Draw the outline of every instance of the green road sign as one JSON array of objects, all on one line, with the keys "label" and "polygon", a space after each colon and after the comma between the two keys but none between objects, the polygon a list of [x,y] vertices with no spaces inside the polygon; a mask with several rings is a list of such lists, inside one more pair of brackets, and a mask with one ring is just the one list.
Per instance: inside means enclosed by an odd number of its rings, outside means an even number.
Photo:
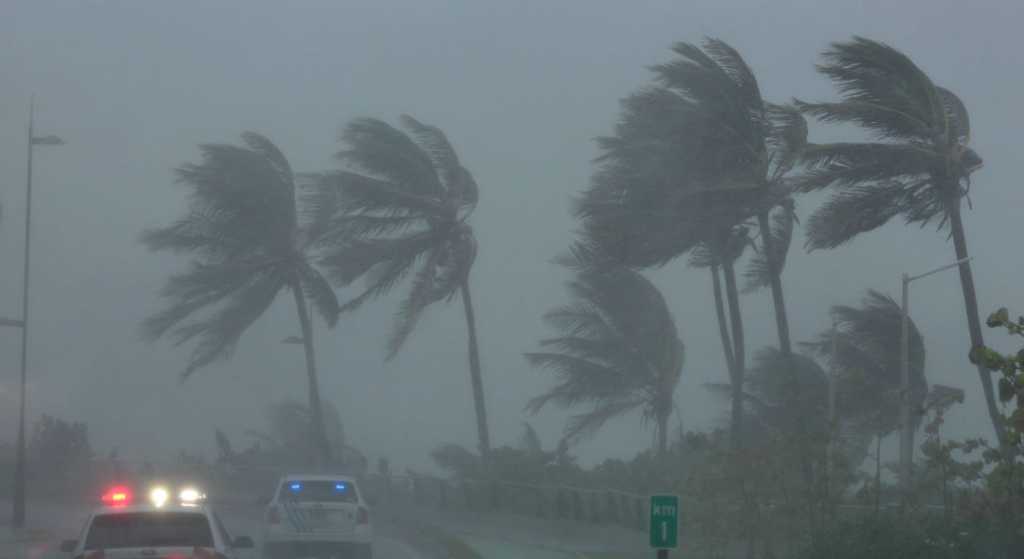
[{"label": "green road sign", "polygon": [[650,497],[650,517],[649,530],[651,547],[661,549],[674,548],[678,547],[678,536],[679,516],[678,497],[673,495],[656,495]]}]

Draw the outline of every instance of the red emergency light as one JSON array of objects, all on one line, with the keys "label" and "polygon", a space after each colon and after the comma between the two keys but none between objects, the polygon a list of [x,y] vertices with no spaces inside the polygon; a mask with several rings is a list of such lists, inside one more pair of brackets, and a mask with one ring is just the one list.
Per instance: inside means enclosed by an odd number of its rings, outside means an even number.
[{"label": "red emergency light", "polygon": [[122,486],[115,486],[108,489],[102,496],[102,502],[108,506],[125,506],[130,504],[132,500],[132,494],[129,488]]}]

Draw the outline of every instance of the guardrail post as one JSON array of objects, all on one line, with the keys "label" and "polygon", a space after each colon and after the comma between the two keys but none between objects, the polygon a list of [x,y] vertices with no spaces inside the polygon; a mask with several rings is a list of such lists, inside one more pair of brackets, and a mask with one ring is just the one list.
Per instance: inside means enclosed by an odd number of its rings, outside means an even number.
[{"label": "guardrail post", "polygon": [[471,489],[470,482],[467,480],[462,482],[464,496],[466,508],[468,510],[472,510],[473,508],[472,490]]},{"label": "guardrail post", "polygon": [[608,492],[606,502],[606,518],[609,523],[618,523],[619,519],[619,515],[617,509],[616,501],[613,493]]},{"label": "guardrail post", "polygon": [[411,480],[413,496],[413,500],[415,504],[419,505],[423,503],[422,489],[420,481],[418,477],[412,477]]},{"label": "guardrail post", "polygon": [[581,496],[577,490],[572,490],[571,495],[572,495],[572,499],[573,517],[576,521],[580,521],[584,520],[584,516],[583,507],[581,500]]},{"label": "guardrail post", "polygon": [[500,488],[498,483],[496,480],[492,480],[489,484],[490,492],[490,503],[492,510],[496,511],[500,510],[501,503],[500,500]]}]

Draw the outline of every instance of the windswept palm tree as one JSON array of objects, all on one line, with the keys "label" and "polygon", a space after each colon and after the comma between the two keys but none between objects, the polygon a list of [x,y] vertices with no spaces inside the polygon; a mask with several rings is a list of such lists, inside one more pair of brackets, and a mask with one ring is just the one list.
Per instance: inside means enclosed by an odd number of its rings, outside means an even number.
[{"label": "windswept palm tree", "polygon": [[313,434],[321,465],[330,461],[330,449],[325,432],[313,344],[313,325],[308,306],[312,305],[331,328],[336,322],[340,307],[331,286],[312,264],[309,238],[300,224],[293,171],[282,152],[264,136],[248,131],[241,136],[245,145],[207,144],[201,146],[202,161],[198,164],[185,164],[177,169],[178,182],[189,188],[189,206],[184,216],[167,227],[145,231],[141,240],[150,250],[184,253],[192,257],[187,271],[170,277],[161,293],[166,302],[165,309],[148,318],[143,325],[144,336],[151,340],[168,336],[175,345],[194,343],[191,357],[181,376],[184,381],[199,369],[230,356],[244,332],[268,309],[282,291],[291,291],[296,307],[304,345]]},{"label": "windswept palm tree", "polygon": [[411,274],[410,290],[398,309],[386,356],[393,359],[412,332],[420,316],[433,303],[461,297],[468,333],[469,367],[480,451],[486,462],[490,446],[474,310],[468,277],[478,249],[469,220],[478,198],[478,186],[469,171],[460,162],[454,149],[442,131],[404,115],[401,120],[408,133],[377,119],[357,119],[346,126],[340,139],[347,145],[336,156],[348,169],[311,175],[309,201],[311,215],[324,253],[322,264],[335,283],[346,287],[362,277],[368,283],[362,292],[343,305],[343,310],[355,309],[368,300],[385,294]]},{"label": "windswept palm tree", "polygon": [[[837,409],[877,437],[879,441],[899,427],[901,379],[900,341],[902,313],[899,305],[890,297],[874,290],[869,290],[859,307],[836,305],[830,310],[837,329],[822,331],[816,339],[803,345],[834,367],[837,375]],[[925,370],[925,352],[923,339],[914,322],[909,320],[909,346],[910,400],[912,409],[920,411],[911,415],[915,432],[922,419],[921,411],[928,392]]]},{"label": "windswept palm tree", "polygon": [[[742,389],[745,373],[745,344],[735,265],[745,248],[756,243],[749,232],[760,231],[758,251],[747,273],[748,287],[772,286],[781,351],[790,354],[789,330],[779,273],[792,235],[794,212],[785,178],[807,138],[804,118],[794,109],[764,103],[753,74],[738,53],[724,42],[709,38],[702,47],[680,42],[672,48],[678,58],[653,68],[656,83],[625,99],[615,135],[598,139],[601,154],[590,186],[577,203],[575,214],[582,222],[582,239],[574,249],[575,257],[585,255],[589,265],[624,265],[635,269],[659,266],[691,252],[691,264],[710,268],[722,344],[731,383],[735,386],[732,429],[738,446],[742,420]],[[725,284],[723,305],[722,280]]]},{"label": "windswept palm tree", "polygon": [[[802,155],[809,171],[798,182],[801,191],[833,188],[832,197],[808,219],[808,249],[833,249],[900,216],[907,223],[926,225],[937,220],[939,230],[948,229],[957,256],[971,347],[983,346],[982,330],[971,268],[962,218],[962,201],[969,193],[970,175],[982,165],[982,159],[969,145],[971,124],[964,104],[953,92],[935,84],[909,57],[888,45],[856,36],[851,41],[834,44],[825,52],[819,70],[834,81],[843,98],[836,103],[798,103],[802,110],[827,122],[859,125],[874,137],[872,141],[823,144],[808,148]],[[979,363],[978,370],[991,421],[1000,441],[1004,441],[1004,430],[994,394],[990,373]]]},{"label": "windswept palm tree", "polygon": [[526,408],[534,414],[550,403],[565,408],[589,406],[589,410],[573,416],[566,427],[565,440],[571,442],[594,433],[610,419],[629,412],[640,411],[644,420],[655,424],[656,451],[663,454],[667,448],[668,420],[674,408],[674,393],[683,368],[684,346],[678,336],[674,321],[661,294],[656,287],[640,274],[625,268],[581,271],[568,285],[572,301],[547,313],[544,320],[559,334],[541,341],[542,351],[525,354],[531,365],[551,370],[558,379],[557,384],[544,394],[531,400]]}]

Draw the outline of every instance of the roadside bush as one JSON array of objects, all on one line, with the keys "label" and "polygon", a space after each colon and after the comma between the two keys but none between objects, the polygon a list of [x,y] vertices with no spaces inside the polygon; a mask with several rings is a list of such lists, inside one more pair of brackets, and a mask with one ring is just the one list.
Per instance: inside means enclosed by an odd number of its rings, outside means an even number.
[{"label": "roadside bush", "polygon": [[1005,549],[989,523],[978,519],[948,519],[935,516],[884,513],[852,519],[842,519],[826,524],[811,536],[810,543],[794,555],[794,559],[1001,559],[1007,557]]}]

